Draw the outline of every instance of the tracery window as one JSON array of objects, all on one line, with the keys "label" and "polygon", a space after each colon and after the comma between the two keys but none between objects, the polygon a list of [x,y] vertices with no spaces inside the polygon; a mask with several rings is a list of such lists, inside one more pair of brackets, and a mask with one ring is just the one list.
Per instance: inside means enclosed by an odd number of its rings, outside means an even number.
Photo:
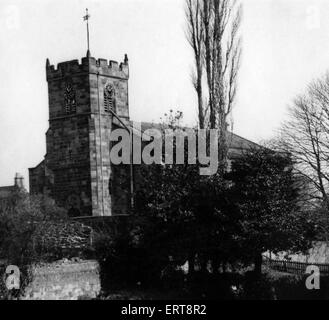
[{"label": "tracery window", "polygon": [[114,88],[112,84],[108,84],[105,86],[104,93],[104,111],[108,113],[110,110],[115,111],[115,92]]},{"label": "tracery window", "polygon": [[66,114],[71,114],[76,113],[76,94],[71,82],[67,82],[66,84],[64,96],[65,102],[65,110]]}]

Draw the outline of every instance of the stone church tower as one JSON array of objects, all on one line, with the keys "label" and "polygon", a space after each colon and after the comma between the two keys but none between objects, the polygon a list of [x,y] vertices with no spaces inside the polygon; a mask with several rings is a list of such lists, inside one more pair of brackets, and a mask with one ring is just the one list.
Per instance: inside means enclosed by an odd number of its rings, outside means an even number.
[{"label": "stone church tower", "polygon": [[[129,71],[127,55],[120,65],[116,62],[92,58],[88,50],[86,57],[82,58],[81,63],[77,60],[69,61],[58,64],[57,68],[50,64],[47,58],[46,73],[48,85],[49,105],[49,128],[46,134],[46,151],[45,159],[37,167],[29,169],[30,181],[30,192],[46,194],[55,199],[58,205],[65,207],[71,216],[107,216],[126,213],[129,209],[129,173],[125,174],[127,168],[112,168],[110,161],[110,133],[113,128],[120,126],[120,122],[113,116],[113,112],[119,117],[122,123],[129,123],[128,85]],[[115,183],[115,188],[111,187]]]}]

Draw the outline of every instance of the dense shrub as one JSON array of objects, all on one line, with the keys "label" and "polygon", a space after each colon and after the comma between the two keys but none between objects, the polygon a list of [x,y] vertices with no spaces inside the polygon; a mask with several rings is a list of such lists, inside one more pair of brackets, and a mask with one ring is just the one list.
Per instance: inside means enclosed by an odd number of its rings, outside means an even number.
[{"label": "dense shrub", "polygon": [[30,196],[26,194],[18,193],[13,199],[12,203],[0,208],[0,257],[5,257],[9,263],[21,266],[33,263],[46,262],[64,258],[69,258],[77,254],[79,256],[90,249],[90,240],[92,229],[80,223],[69,220],[64,210],[56,206],[52,200],[46,197],[40,196]]},{"label": "dense shrub", "polygon": [[110,222],[100,227],[93,227],[94,231],[93,241],[94,253],[95,258],[99,261],[101,268],[102,284],[104,290],[118,286],[122,287],[127,286],[136,286],[145,288],[152,287],[162,287],[163,279],[167,274],[168,266],[173,265],[173,263],[168,256],[164,255],[160,248],[158,248],[156,243],[145,243],[142,234],[144,229],[143,225],[144,221],[131,217],[130,222],[123,226],[123,222],[110,220]]},{"label": "dense shrub", "polygon": [[272,285],[270,280],[266,274],[259,275],[252,272],[247,272],[242,283],[243,290],[239,298],[245,300],[273,300],[275,297]]},{"label": "dense shrub", "polygon": [[52,261],[65,258],[79,257],[82,258],[92,253],[91,241],[92,229],[78,222],[65,220],[63,221],[45,221],[38,223],[33,234],[31,239],[34,252],[40,261]]},{"label": "dense shrub", "polygon": [[308,275],[298,275],[279,273],[274,273],[268,277],[271,284],[275,293],[275,298],[279,300],[323,300],[329,298],[329,276],[320,276],[320,290],[310,290],[306,288],[305,282]]},{"label": "dense shrub", "polygon": [[21,290],[32,279],[29,270],[29,265],[45,262],[50,262],[64,258],[81,257],[90,254],[92,229],[80,223],[69,220],[64,210],[56,206],[53,200],[43,196],[31,196],[23,192],[17,192],[5,202],[0,202],[0,258],[5,259],[8,265],[15,265],[19,267],[21,274]]}]

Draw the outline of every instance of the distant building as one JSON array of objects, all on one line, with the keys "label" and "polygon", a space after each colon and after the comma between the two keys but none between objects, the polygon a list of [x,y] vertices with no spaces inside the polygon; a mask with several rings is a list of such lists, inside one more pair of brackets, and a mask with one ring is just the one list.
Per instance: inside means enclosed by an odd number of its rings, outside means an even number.
[{"label": "distant building", "polygon": [[[29,169],[30,191],[33,194],[39,193],[46,194],[54,199],[59,206],[65,207],[71,216],[106,216],[128,214],[131,207],[131,197],[133,172],[129,166],[113,166],[110,162],[110,154],[111,144],[109,139],[111,131],[117,128],[130,128],[128,89],[129,70],[127,54],[122,63],[93,58],[88,50],[86,57],[82,58],[81,64],[78,60],[59,63],[56,69],[47,59],[46,68],[49,102],[49,128],[46,134],[46,154],[44,159],[38,166]],[[244,149],[257,145],[234,134],[229,134],[229,154],[233,158]],[[144,123],[143,130],[151,125]]]},{"label": "distant building", "polygon": [[0,187],[0,203],[7,200],[17,193],[17,192],[24,191],[25,191],[24,182],[24,178],[21,174],[17,173],[16,174],[14,180],[14,185],[10,186],[6,186]]}]

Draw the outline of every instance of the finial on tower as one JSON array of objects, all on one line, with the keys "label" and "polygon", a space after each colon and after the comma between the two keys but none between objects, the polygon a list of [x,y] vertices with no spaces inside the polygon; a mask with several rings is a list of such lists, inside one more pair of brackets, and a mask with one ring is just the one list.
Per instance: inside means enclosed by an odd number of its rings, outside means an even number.
[{"label": "finial on tower", "polygon": [[48,58],[46,60],[46,66],[47,68],[50,67],[50,62]]},{"label": "finial on tower", "polygon": [[88,46],[87,56],[88,58],[88,52],[89,54],[89,58],[90,56],[90,48],[89,33],[89,18],[91,17],[88,12],[88,8],[86,8],[86,15],[83,17],[84,21],[87,21],[86,26],[87,24],[87,48]]},{"label": "finial on tower", "polygon": [[129,64],[128,63],[129,59],[128,61],[128,56],[129,55],[125,54],[124,61],[125,64]]},{"label": "finial on tower", "polygon": [[88,58],[92,57],[91,56],[90,50],[87,50],[87,52],[86,57]]}]

